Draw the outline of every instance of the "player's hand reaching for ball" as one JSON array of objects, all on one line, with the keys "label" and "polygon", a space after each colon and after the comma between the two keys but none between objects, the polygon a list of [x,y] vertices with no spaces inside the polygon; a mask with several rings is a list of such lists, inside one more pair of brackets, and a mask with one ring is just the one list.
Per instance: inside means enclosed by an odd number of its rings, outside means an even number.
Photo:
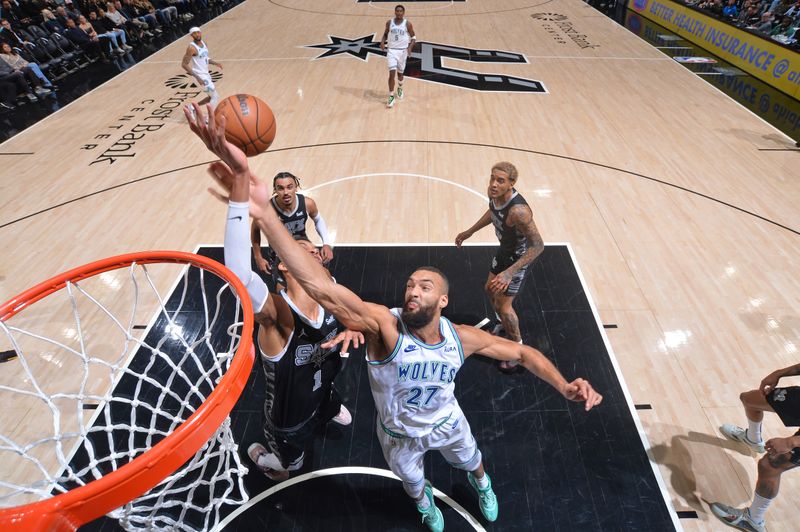
[{"label": "player's hand reaching for ball", "polygon": [[193,103],[183,109],[191,130],[205,143],[210,151],[216,155],[235,173],[249,173],[249,166],[244,152],[226,139],[225,132],[226,119],[222,114],[218,122],[210,105],[206,105],[204,111],[198,104]]},{"label": "player's hand reaching for ball", "polygon": [[571,382],[566,384],[561,392],[566,399],[576,402],[585,402],[585,410],[588,411],[595,406],[601,403],[603,398],[601,394],[597,393],[593,388],[589,382],[581,378],[577,378]]}]

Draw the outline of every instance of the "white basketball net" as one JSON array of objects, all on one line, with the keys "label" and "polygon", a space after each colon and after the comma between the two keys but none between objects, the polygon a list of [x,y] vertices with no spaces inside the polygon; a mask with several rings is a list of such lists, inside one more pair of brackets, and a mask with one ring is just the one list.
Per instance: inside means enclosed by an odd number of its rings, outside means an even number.
[{"label": "white basketball net", "polygon": [[[0,325],[0,351],[16,351],[17,357],[0,365],[0,508],[35,502],[91,482],[128,463],[170,434],[203,403],[227,370],[238,345],[242,328],[239,297],[224,281],[211,272],[182,264],[134,265],[84,279],[42,299]],[[187,463],[148,492],[109,514],[127,529],[207,530],[217,525],[222,504],[243,504],[248,498],[242,480],[248,469],[241,462],[228,417],[219,429]],[[177,278],[177,285],[169,302],[160,295]]]}]

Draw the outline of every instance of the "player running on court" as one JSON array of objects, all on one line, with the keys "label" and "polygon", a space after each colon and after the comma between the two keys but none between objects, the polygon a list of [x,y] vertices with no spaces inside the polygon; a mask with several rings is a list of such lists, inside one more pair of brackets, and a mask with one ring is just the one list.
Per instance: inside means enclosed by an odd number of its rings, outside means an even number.
[{"label": "player running on court", "polygon": [[[403,84],[406,62],[415,42],[415,34],[412,24],[404,18],[405,12],[404,6],[398,4],[395,8],[395,17],[386,22],[384,33],[382,37],[380,47],[386,54],[389,71],[388,85],[389,89],[389,95],[386,107],[390,108],[394,106],[396,99],[402,100],[404,96]],[[397,77],[397,91],[395,96],[395,73]]]}]

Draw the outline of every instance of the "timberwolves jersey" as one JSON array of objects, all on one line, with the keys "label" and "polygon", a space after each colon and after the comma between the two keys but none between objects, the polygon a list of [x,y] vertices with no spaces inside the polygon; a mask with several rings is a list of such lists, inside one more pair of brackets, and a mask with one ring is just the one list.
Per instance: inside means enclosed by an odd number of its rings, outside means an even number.
[{"label": "timberwolves jersey", "polygon": [[305,239],[308,239],[306,232],[306,224],[308,217],[308,213],[306,207],[306,203],[304,195],[298,193],[296,196],[296,205],[295,210],[288,214],[280,209],[276,201],[276,197],[272,198],[271,202],[281,221],[292,236],[295,237],[299,236]]},{"label": "timberwolves jersey", "polygon": [[396,24],[394,18],[391,18],[389,26],[388,47],[392,49],[407,49],[410,43],[410,36],[407,29],[407,21],[405,18],[400,24]]},{"label": "timberwolves jersey", "polygon": [[432,345],[425,344],[410,333],[401,319],[401,309],[396,308],[391,311],[398,319],[399,339],[391,354],[383,361],[368,361],[368,373],[379,420],[385,432],[396,437],[422,437],[454,416],[460,415],[460,408],[454,396],[455,377],[464,360],[463,352],[460,340],[450,321],[441,316],[439,324],[440,333],[443,339],[440,343]]},{"label": "timberwolves jersey", "polygon": [[281,291],[281,295],[291,309],[294,322],[294,329],[285,347],[278,355],[268,358],[262,355],[267,383],[265,410],[268,419],[276,427],[286,429],[295,428],[311,418],[319,406],[330,396],[332,381],[341,368],[341,360],[339,354],[339,347],[327,350],[322,349],[319,345],[333,338],[343,329],[336,318],[319,306],[319,321],[313,322],[299,311],[285,291]]},{"label": "timberwolves jersey", "polygon": [[506,225],[506,221],[511,207],[518,205],[528,205],[525,199],[514,189],[511,199],[497,209],[495,206],[493,200],[489,199],[489,207],[491,215],[491,220],[495,230],[496,236],[500,242],[500,252],[517,258],[524,254],[528,247],[528,242],[526,236],[515,229]]},{"label": "timberwolves jersey", "polygon": [[197,50],[197,54],[191,57],[191,69],[194,74],[202,76],[207,76],[209,73],[208,64],[209,66],[209,53],[205,43],[201,41],[201,47],[194,42],[190,43]]}]

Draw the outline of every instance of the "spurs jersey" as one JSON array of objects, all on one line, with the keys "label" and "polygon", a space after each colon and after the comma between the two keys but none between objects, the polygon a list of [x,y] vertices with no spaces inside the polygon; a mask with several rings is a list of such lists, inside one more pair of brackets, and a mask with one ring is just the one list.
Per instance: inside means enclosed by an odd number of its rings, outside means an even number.
[{"label": "spurs jersey", "polygon": [[202,40],[200,46],[194,42],[190,42],[191,46],[195,47],[197,54],[192,56],[191,61],[191,69],[193,73],[199,76],[209,76],[209,55],[208,48]]},{"label": "spurs jersey", "polygon": [[489,203],[489,207],[491,215],[491,220],[495,230],[496,236],[500,242],[500,252],[518,258],[526,252],[528,247],[528,241],[524,234],[511,227],[506,226],[506,219],[511,208],[516,205],[528,205],[525,199],[514,189],[512,196],[507,202],[498,208],[490,198]]},{"label": "spurs jersey", "polygon": [[396,23],[394,18],[389,21],[388,49],[407,49],[410,43],[410,36],[407,27],[407,20],[405,19],[398,24]]},{"label": "spurs jersey", "polygon": [[455,384],[454,379],[464,360],[463,351],[460,340],[451,322],[444,317],[440,317],[439,328],[443,341],[434,345],[427,345],[412,335],[401,319],[401,309],[396,308],[391,311],[397,318],[400,337],[391,354],[384,361],[368,361],[368,371],[371,388],[381,425],[387,434],[397,437],[421,437],[448,421],[451,417],[460,415],[461,410],[454,395]]},{"label": "spurs jersey", "polygon": [[306,232],[306,223],[308,218],[308,214],[306,206],[306,201],[304,195],[298,193],[296,196],[296,207],[291,213],[287,214],[278,206],[276,197],[272,198],[271,202],[281,221],[292,236],[295,237],[299,236],[308,239]]},{"label": "spurs jersey", "polygon": [[265,413],[274,426],[285,429],[297,427],[312,417],[324,399],[329,396],[333,379],[341,369],[341,360],[338,347],[326,350],[322,349],[321,345],[335,336],[343,329],[336,318],[319,306],[318,314],[319,319],[315,322],[302,314],[285,291],[281,291],[280,295],[290,307],[294,321],[294,329],[284,349],[274,357],[268,358],[262,354],[267,384]]}]

